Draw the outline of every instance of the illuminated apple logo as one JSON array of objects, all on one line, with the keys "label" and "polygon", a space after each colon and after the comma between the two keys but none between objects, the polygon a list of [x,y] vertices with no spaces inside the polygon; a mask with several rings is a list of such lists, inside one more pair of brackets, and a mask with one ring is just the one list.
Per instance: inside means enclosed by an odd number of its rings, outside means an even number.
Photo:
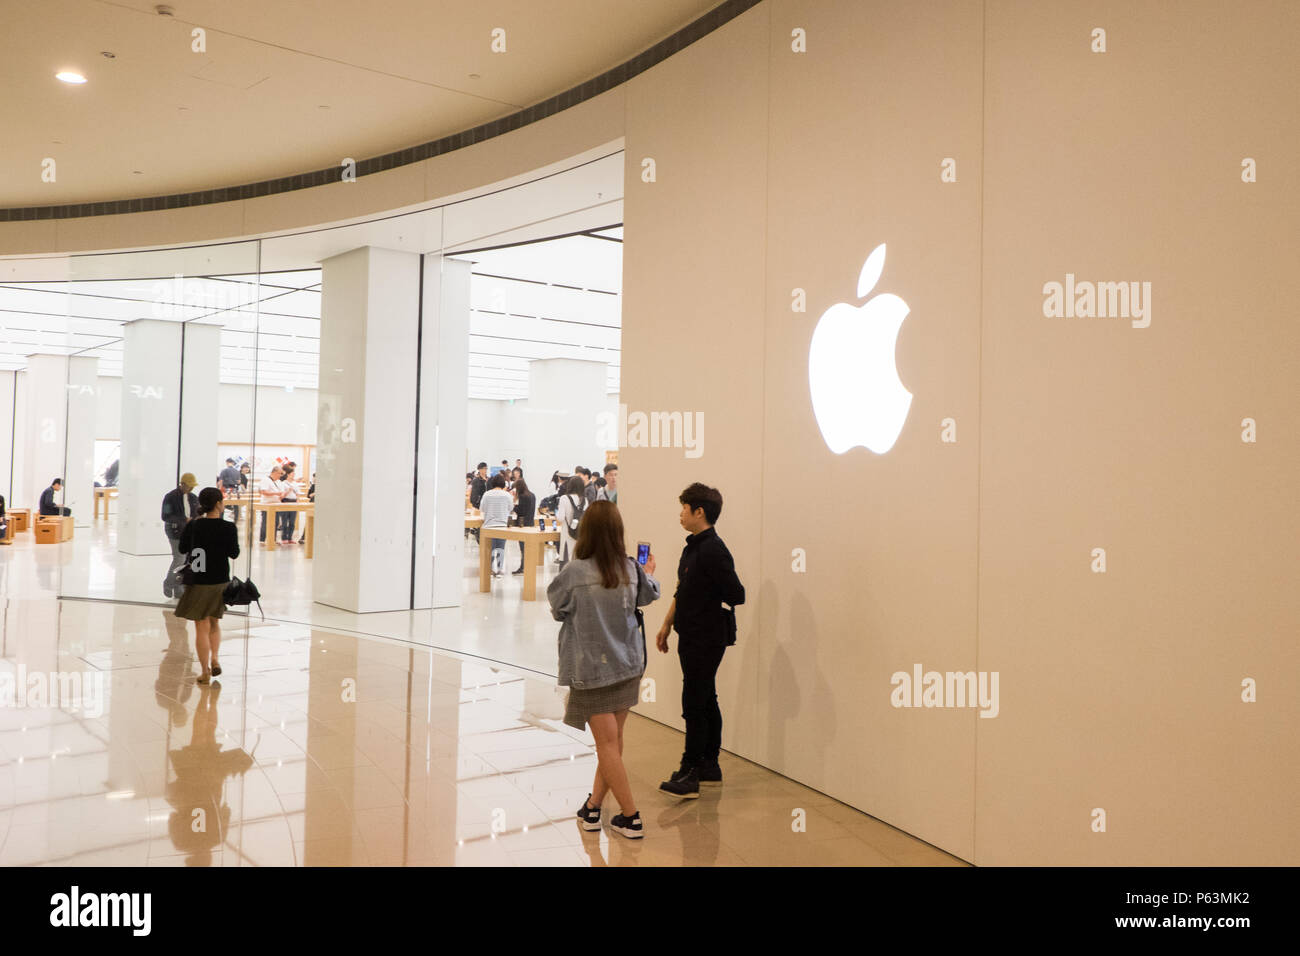
[{"label": "illuminated apple logo", "polygon": [[[913,396],[902,384],[897,371],[895,349],[899,330],[910,309],[896,294],[880,294],[858,307],[838,302],[821,315],[813,334],[809,354],[809,377],[813,411],[826,444],[833,453],[841,454],[860,444],[878,455],[890,451],[903,428]],[[867,257],[858,279],[857,296],[864,299],[877,283],[884,267],[886,246],[882,243]]]}]

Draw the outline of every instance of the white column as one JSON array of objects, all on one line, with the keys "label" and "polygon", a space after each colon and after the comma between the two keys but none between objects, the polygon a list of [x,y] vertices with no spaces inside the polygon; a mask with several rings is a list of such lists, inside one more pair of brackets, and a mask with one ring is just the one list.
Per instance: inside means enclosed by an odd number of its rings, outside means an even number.
[{"label": "white column", "polygon": [[189,323],[184,326],[183,376],[180,400],[180,419],[181,423],[179,473],[192,472],[198,481],[197,490],[213,485],[224,460],[219,458],[218,441],[220,406],[220,327]]},{"label": "white column", "polygon": [[98,374],[98,359],[89,357],[69,357],[67,369],[67,420],[63,474],[65,482],[64,504],[71,509],[76,527],[91,527],[93,520],[94,494],[94,455],[95,429],[99,397]]},{"label": "white column", "polygon": [[118,551],[136,555],[157,555],[170,553],[162,529],[160,517],[161,497],[176,485],[179,417],[181,323],[158,320],[136,320],[123,328],[123,363],[121,413],[121,454],[120,458],[117,533]]},{"label": "white column", "polygon": [[464,482],[468,403],[468,344],[471,262],[426,255],[421,390],[420,492],[417,501],[417,555],[415,575],[416,608],[458,606],[462,600],[464,573]]},{"label": "white column", "polygon": [[93,429],[97,359],[35,353],[27,359],[25,408],[23,500],[14,502],[13,506],[37,509],[40,495],[55,476],[64,479],[63,495],[56,496],[56,502],[72,509],[76,524],[89,524],[93,505]]},{"label": "white column", "polygon": [[607,406],[607,363],[565,359],[543,359],[529,362],[529,395],[522,418],[526,423],[524,440],[526,453],[523,457],[531,489],[543,488],[554,470],[570,473],[576,464],[596,469],[604,465],[605,450],[598,439],[602,430],[598,418]]},{"label": "white column", "polygon": [[17,449],[15,430],[15,419],[17,392],[17,386],[19,375],[17,371],[0,372],[0,495],[3,495],[7,506],[13,506],[13,502],[16,481],[15,464]]},{"label": "white column", "polygon": [[317,506],[313,571],[313,600],[357,613],[410,609],[412,603],[413,527],[419,315],[421,267],[419,255],[364,246],[322,261]]}]

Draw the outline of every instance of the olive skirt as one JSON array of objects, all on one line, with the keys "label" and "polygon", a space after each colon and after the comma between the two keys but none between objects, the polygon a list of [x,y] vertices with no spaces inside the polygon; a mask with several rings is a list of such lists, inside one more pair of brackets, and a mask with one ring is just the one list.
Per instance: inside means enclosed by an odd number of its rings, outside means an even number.
[{"label": "olive skirt", "polygon": [[224,594],[228,582],[213,584],[199,584],[186,587],[174,611],[175,616],[188,620],[197,621],[209,618],[222,618],[225,609]]},{"label": "olive skirt", "polygon": [[580,730],[585,729],[591,715],[617,712],[630,709],[637,703],[639,697],[641,677],[637,676],[608,686],[593,688],[573,688],[569,691],[563,723]]}]

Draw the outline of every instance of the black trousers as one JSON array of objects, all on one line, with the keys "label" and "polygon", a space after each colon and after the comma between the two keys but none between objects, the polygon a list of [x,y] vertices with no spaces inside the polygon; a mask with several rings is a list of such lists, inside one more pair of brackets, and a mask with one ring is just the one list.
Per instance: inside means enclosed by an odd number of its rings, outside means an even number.
[{"label": "black trousers", "polygon": [[686,732],[684,759],[694,764],[717,760],[721,747],[722,717],[716,694],[716,675],[727,646],[720,641],[684,638],[679,635],[678,652],[683,674],[682,703]]}]

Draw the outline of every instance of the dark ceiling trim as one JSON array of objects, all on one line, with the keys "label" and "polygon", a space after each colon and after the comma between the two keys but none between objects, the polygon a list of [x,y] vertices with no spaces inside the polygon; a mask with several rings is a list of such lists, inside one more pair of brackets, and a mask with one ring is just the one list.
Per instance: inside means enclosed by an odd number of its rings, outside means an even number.
[{"label": "dark ceiling trim", "polygon": [[[727,0],[693,22],[635,57],[586,82],[508,116],[417,146],[356,162],[358,178],[433,158],[501,135],[533,123],[609,91],[663,61],[758,4],[761,0]],[[255,183],[163,196],[63,205],[21,207],[0,209],[0,222],[55,220],[155,211],[250,199],[330,184],[340,181],[340,166]]]}]

